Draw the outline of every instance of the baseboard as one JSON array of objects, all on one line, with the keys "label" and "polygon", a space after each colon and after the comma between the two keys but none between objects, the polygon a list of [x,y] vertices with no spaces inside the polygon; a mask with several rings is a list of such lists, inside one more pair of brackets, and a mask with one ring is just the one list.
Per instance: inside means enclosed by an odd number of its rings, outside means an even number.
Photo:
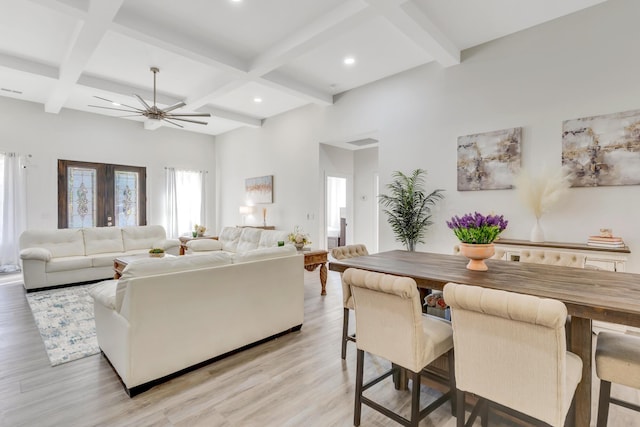
[{"label": "baseboard", "polygon": [[89,284],[96,283],[107,280],[112,279],[112,277],[107,277],[107,278],[91,280],[87,281],[64,284],[49,286],[38,288],[25,289],[27,294],[28,293],[41,291],[50,290],[64,288],[77,286]]},{"label": "baseboard", "polygon": [[[137,395],[146,391],[157,385],[161,384],[184,374],[195,370],[207,365],[261,344],[280,337],[290,333],[300,331],[303,325],[301,324],[281,332],[247,345],[201,362],[165,376],[131,388],[127,388],[127,387],[119,376],[120,381],[128,395],[132,398]],[[101,353],[117,375],[117,372],[109,360],[107,356],[101,349]]]}]

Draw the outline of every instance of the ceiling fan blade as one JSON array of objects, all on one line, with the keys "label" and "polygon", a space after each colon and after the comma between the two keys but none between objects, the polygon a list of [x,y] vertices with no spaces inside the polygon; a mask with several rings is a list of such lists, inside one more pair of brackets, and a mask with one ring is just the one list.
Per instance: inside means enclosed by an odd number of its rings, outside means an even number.
[{"label": "ceiling fan blade", "polygon": [[[192,123],[199,124],[207,125],[208,123],[206,122],[193,120],[177,118],[175,117],[169,117],[170,119],[180,121]],[[165,119],[166,121],[166,118]]]},{"label": "ceiling fan blade", "polygon": [[173,117],[211,117],[211,114],[209,113],[184,113],[182,114],[169,114],[166,116]]},{"label": "ceiling fan blade", "polygon": [[[134,113],[139,113],[140,110],[134,109],[136,110],[130,110],[118,108],[109,107],[93,105],[87,105],[90,107],[105,109],[120,111],[122,111]],[[142,114],[137,114],[140,115]]]},{"label": "ceiling fan blade", "polygon": [[187,105],[182,101],[175,104],[164,109],[162,110],[166,113],[169,112]]},{"label": "ceiling fan blade", "polygon": [[134,95],[147,110],[151,110],[151,108],[139,95],[135,94]]},{"label": "ceiling fan blade", "polygon": [[110,103],[114,103],[114,101],[101,97],[97,96],[93,96],[93,97]]},{"label": "ceiling fan blade", "polygon": [[173,122],[173,121],[166,118],[163,118],[162,120],[167,122],[175,126],[182,128],[184,128],[185,127],[177,123]]},{"label": "ceiling fan blade", "polygon": [[[102,97],[97,96],[93,96],[96,98],[110,103],[115,105],[122,106],[126,107],[139,112],[143,112],[145,110],[139,109],[141,108],[131,106],[129,105],[117,103],[116,102]],[[104,107],[100,107],[98,108],[102,108]]]}]

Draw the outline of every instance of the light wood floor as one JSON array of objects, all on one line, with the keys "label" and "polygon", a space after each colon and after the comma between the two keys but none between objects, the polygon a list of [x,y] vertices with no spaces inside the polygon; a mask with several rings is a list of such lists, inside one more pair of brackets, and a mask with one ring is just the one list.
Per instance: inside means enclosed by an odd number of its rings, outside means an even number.
[{"label": "light wood floor", "polygon": [[[355,346],[349,343],[347,361],[340,360],[340,341],[342,314],[340,279],[337,273],[329,272],[328,295],[321,298],[318,271],[311,273],[305,271],[305,320],[302,330],[209,365],[154,388],[132,399],[126,395],[117,376],[103,357],[97,355],[51,368],[20,283],[0,279],[0,426],[174,426],[267,427],[296,426],[327,427],[352,425],[355,372]],[[397,392],[389,379],[369,390],[370,396],[407,413],[408,392]],[[640,414],[613,406],[610,413],[609,426],[640,426]],[[445,405],[421,422],[421,426],[455,427],[455,419],[451,417],[449,406]],[[363,407],[362,426],[392,426],[396,424],[367,407]],[[368,375],[388,369],[388,364],[381,359],[367,358]],[[638,394],[633,390],[623,390],[614,385],[614,394],[638,401]],[[423,406],[430,398],[424,386]],[[499,420],[498,426],[517,425]],[[597,386],[593,393],[597,400]]]}]

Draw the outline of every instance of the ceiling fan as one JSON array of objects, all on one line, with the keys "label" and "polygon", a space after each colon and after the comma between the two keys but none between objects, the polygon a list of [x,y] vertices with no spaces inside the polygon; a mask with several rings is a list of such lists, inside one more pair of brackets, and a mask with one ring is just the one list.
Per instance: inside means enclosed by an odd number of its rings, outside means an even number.
[{"label": "ceiling fan", "polygon": [[151,67],[150,70],[153,74],[153,104],[151,107],[140,95],[133,94],[145,108],[143,109],[124,104],[120,104],[102,97],[94,96],[95,98],[112,103],[114,105],[125,107],[129,109],[108,107],[95,105],[88,105],[92,107],[134,113],[134,114],[120,117],[144,116],[152,120],[162,120],[178,127],[183,128],[184,126],[175,121],[179,121],[207,125],[207,122],[184,118],[187,117],[211,117],[210,113],[184,113],[180,114],[171,112],[186,105],[184,102],[179,102],[164,109],[158,108],[156,104],[156,75],[160,70],[156,67]]}]

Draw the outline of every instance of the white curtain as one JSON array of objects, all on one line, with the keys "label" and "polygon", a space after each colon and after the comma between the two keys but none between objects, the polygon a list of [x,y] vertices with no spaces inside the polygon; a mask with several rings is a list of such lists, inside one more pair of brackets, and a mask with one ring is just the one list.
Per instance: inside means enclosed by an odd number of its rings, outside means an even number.
[{"label": "white curtain", "polygon": [[165,168],[166,198],[166,222],[165,226],[168,238],[176,238],[179,236],[178,219],[178,209],[176,191],[176,174],[174,168]]},{"label": "white curtain", "polygon": [[169,238],[176,238],[181,235],[189,234],[193,231],[196,224],[206,226],[205,222],[206,216],[206,171],[199,171],[177,170],[173,168],[167,168],[166,171],[167,231]]},{"label": "white curtain", "polygon": [[19,258],[19,237],[26,227],[26,158],[15,153],[0,153],[0,200],[2,207],[0,214],[0,272],[18,271],[20,263]]}]

